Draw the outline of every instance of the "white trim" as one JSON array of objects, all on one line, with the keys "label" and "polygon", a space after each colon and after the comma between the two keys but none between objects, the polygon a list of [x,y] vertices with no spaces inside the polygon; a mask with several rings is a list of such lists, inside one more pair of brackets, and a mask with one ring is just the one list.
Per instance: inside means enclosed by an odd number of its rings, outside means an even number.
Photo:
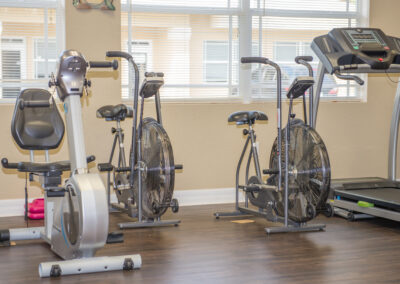
[{"label": "white trim", "polygon": [[253,16],[281,17],[285,17],[308,18],[323,18],[346,19],[354,19],[358,18],[359,14],[358,12],[325,11],[313,10],[297,10],[275,9],[269,9],[271,8],[264,9],[260,9],[252,8],[251,11]]},{"label": "white trim", "polygon": [[[178,190],[174,192],[174,198],[177,198],[180,206],[207,205],[212,204],[235,203],[235,193],[234,188],[219,188],[217,189],[207,189],[185,190]],[[24,214],[24,199],[11,199],[7,200],[0,200],[0,217],[23,216]],[[240,202],[244,202],[244,195],[240,193]],[[112,202],[116,202],[116,197],[112,194],[111,199]],[[30,203],[34,199],[29,199]]]},{"label": "white trim", "polygon": [[54,0],[27,0],[19,1],[13,0],[9,1],[3,0],[4,1],[0,1],[0,7],[7,7],[26,8],[57,8],[57,2]]},{"label": "white trim", "polygon": [[[170,5],[150,5],[132,4],[132,10],[139,13],[161,13],[184,14],[196,14],[219,15],[236,15],[241,11],[237,8],[233,8],[207,7],[186,6]],[[129,4],[121,4],[121,10],[125,12],[129,10]]]}]

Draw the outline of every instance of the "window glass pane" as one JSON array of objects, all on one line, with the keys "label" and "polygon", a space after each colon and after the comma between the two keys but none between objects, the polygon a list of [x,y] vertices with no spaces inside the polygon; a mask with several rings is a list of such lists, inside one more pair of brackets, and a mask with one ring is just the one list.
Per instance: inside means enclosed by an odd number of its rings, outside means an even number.
[{"label": "window glass pane", "polygon": [[274,60],[277,62],[284,62],[286,61],[291,62],[296,57],[298,53],[297,48],[297,43],[293,42],[275,42],[274,45]]},{"label": "window glass pane", "polygon": [[[132,41],[147,41],[152,43],[150,54],[153,59],[152,66],[147,66],[147,71],[163,72],[165,83],[161,91],[161,96],[170,97],[200,98],[227,95],[229,91],[228,82],[236,80],[238,73],[234,71],[234,67],[229,65],[229,44],[231,37],[229,31],[231,22],[232,37],[237,37],[237,16],[230,17],[222,15],[150,13],[134,12],[132,16]],[[128,51],[128,13],[122,13],[122,46],[124,50]],[[126,65],[122,79],[123,89],[129,84],[128,69]],[[221,87],[212,89],[210,83],[222,85]],[[137,54],[133,54],[134,58],[144,56]],[[234,49],[232,42],[232,58]],[[128,94],[126,89],[122,94]],[[229,70],[233,70],[229,77]],[[136,49],[132,45],[132,50]]]},{"label": "window glass pane", "polygon": [[21,52],[17,50],[4,50],[3,48],[2,53],[2,78],[5,79],[21,79]]},{"label": "window glass pane", "polygon": [[326,11],[347,12],[345,11],[356,12],[357,10],[358,0],[325,0],[321,1],[311,0],[269,0],[265,1],[261,0],[251,0],[251,7],[254,8],[277,9],[286,10],[295,10],[318,11]]},{"label": "window glass pane", "polygon": [[[54,71],[57,57],[57,37],[62,37],[63,31],[56,31],[56,26],[57,12],[54,3],[60,0],[46,1],[36,1],[38,8],[23,7],[25,2],[21,0],[17,2],[20,8],[8,7],[0,7],[1,34],[0,51],[0,68],[1,72],[0,77],[0,98],[14,98],[18,95],[19,90],[32,87],[39,88],[47,88],[49,74]],[[49,40],[47,44],[45,42],[46,35]],[[34,3],[30,1],[30,7]],[[47,9],[46,5],[51,5]]]},{"label": "window glass pane", "polygon": [[[327,18],[276,17],[270,16],[262,16],[260,24],[260,17],[253,17],[253,41],[258,40],[261,32],[262,42],[262,55],[268,58],[272,58],[280,65],[282,74],[282,95],[285,95],[293,80],[298,76],[308,76],[308,71],[304,66],[296,64],[294,60],[296,56],[305,55],[311,55],[314,59],[311,64],[315,75],[317,71],[318,63],[318,59],[310,47],[312,40],[317,36],[328,33],[332,28],[339,27],[348,27],[350,24],[348,19]],[[276,77],[275,70],[269,67],[261,66],[252,72],[252,82],[253,86],[251,95],[255,98],[276,97]],[[335,97],[347,97],[360,95],[359,86],[352,82],[345,82],[336,78],[328,75],[323,83],[322,96]],[[270,2],[278,7],[279,1]],[[261,31],[258,27],[262,27]]]},{"label": "window glass pane", "polygon": [[229,48],[228,43],[227,41],[221,42],[210,41],[206,41],[205,44],[205,60],[208,61],[228,61],[229,59]]},{"label": "window glass pane", "polygon": [[209,82],[227,82],[228,76],[228,64],[220,63],[206,63],[206,81]]},{"label": "window glass pane", "polygon": [[[200,1],[196,0],[167,0],[169,1],[161,0],[132,0],[132,5],[150,5],[180,7],[207,7],[220,8],[224,8],[228,7],[228,2],[230,5],[230,7],[239,7],[239,0],[204,0]],[[122,0],[121,3],[123,4],[127,4],[129,0]]]},{"label": "window glass pane", "polygon": [[[307,75],[307,68],[294,63],[294,57],[301,55],[310,55],[314,57],[313,68],[315,73],[318,65],[318,61],[311,49],[310,44],[314,37],[327,33],[331,28],[354,26],[361,17],[358,0],[328,0],[324,1],[306,0],[250,0],[251,11],[245,15],[238,0],[195,1],[191,0],[132,0],[133,12],[128,14],[127,1],[123,0],[121,25],[122,47],[125,51],[130,50],[141,70],[141,77],[143,77],[143,70],[165,72],[165,84],[161,92],[163,97],[186,98],[199,98],[229,96],[241,96],[238,91],[240,65],[239,60],[239,44],[242,39],[238,33],[238,17],[252,17],[252,40],[251,55],[262,56],[273,59],[281,66],[282,72],[283,93],[287,90],[294,78],[301,75]],[[251,68],[252,96],[262,98],[276,96],[276,75],[274,69],[253,64]],[[332,77],[327,79],[326,88],[322,90],[325,96],[349,97],[358,94],[357,87],[348,82],[343,82]],[[127,96],[129,80],[127,64],[122,62],[123,75],[122,73],[123,96]],[[140,41],[151,43],[146,50],[137,48]],[[333,19],[331,12],[337,13],[338,17]],[[128,30],[131,30],[132,38],[128,39]]]}]

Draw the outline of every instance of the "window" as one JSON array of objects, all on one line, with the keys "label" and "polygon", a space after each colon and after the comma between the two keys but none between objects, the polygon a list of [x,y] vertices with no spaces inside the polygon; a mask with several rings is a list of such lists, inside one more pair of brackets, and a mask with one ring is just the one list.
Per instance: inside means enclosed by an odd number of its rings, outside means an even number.
[{"label": "window", "polygon": [[[203,66],[204,74],[205,72],[203,81],[208,83],[213,82],[227,83],[229,78],[229,68],[231,64],[232,70],[233,74],[236,74],[235,78],[237,78],[238,64],[239,56],[238,45],[238,41],[233,41],[232,48],[232,61],[229,60],[229,41],[205,41],[203,50],[204,50],[203,60],[204,68]],[[258,43],[252,43],[252,54],[257,56],[258,52]]]},{"label": "window", "polygon": [[[295,76],[306,75],[307,71],[304,67],[295,65],[294,58],[298,55],[313,55],[310,45],[312,39],[336,27],[359,26],[365,25],[366,16],[364,6],[370,4],[363,0],[327,0],[323,1],[307,0],[208,0],[201,1],[187,0],[122,0],[122,17],[121,26],[122,48],[130,52],[138,63],[149,59],[144,59],[151,54],[152,66],[145,64],[147,71],[165,72],[165,84],[161,94],[163,98],[188,99],[242,98],[246,100],[272,98],[276,98],[276,75],[273,69],[255,65],[250,68],[243,68],[239,61],[241,56],[262,56],[274,59],[283,69],[283,92],[287,89]],[[327,76],[328,88],[323,88],[323,96],[346,97],[361,97],[359,86]],[[133,75],[126,70],[122,76],[123,96],[128,96],[128,77]],[[150,53],[135,51],[138,41],[150,42]],[[312,67],[317,68],[318,62],[316,56]]]},{"label": "window", "polygon": [[[56,39],[48,39],[47,43],[47,47],[46,49],[46,44],[44,39],[40,38],[41,39],[34,39],[34,59],[33,59],[35,67],[34,74],[35,79],[46,78],[50,77],[51,72],[55,72],[54,71],[56,67],[57,55]],[[47,53],[46,52],[47,49]]]},{"label": "window", "polygon": [[[238,14],[239,0],[206,0],[202,1],[186,0],[161,1],[151,0],[126,0],[122,2],[121,26],[122,49],[134,54],[134,45],[126,47],[126,43],[138,41],[150,41],[153,59],[153,65],[147,67],[147,71],[163,72],[165,83],[161,93],[163,97],[183,99],[199,99],[220,97],[225,98],[236,92],[233,88],[237,87],[238,69],[233,63],[235,43],[238,44],[237,37]],[[128,76],[134,76],[126,71],[122,76],[123,98],[128,94]],[[215,52],[219,53],[218,56],[211,54]]]},{"label": "window", "polygon": [[11,98],[16,97],[19,93],[21,89],[15,82],[21,80],[25,74],[26,67],[25,62],[25,42],[23,38],[1,38],[1,68],[2,80],[11,82],[8,85],[3,87],[2,92],[2,98]]},{"label": "window", "polygon": [[38,88],[47,88],[48,79],[51,72],[54,72],[57,56],[64,48],[64,30],[63,25],[62,0],[28,0],[10,1],[0,0],[0,39],[0,62],[1,66],[0,71],[0,100],[6,101],[15,99],[22,89],[33,87]]},{"label": "window", "polygon": [[204,56],[203,60],[204,64],[204,82],[215,82],[226,83],[228,82],[229,62],[229,45],[227,41],[205,41],[203,51],[204,49]]},{"label": "window", "polygon": [[[262,55],[272,59],[280,65],[282,73],[282,90],[284,94],[295,77],[308,75],[306,68],[295,63],[294,58],[300,55],[308,55],[313,56],[314,60],[312,64],[315,75],[318,65],[318,59],[309,46],[314,37],[324,34],[337,27],[350,27],[367,25],[367,16],[365,12],[365,5],[369,5],[368,1],[360,0],[326,0],[322,1],[306,0],[251,0],[250,7],[252,14],[252,35],[253,41],[258,41]],[[362,88],[353,82],[340,80],[330,75],[325,77],[322,92],[322,97],[345,98],[359,98],[363,96]],[[269,73],[275,74],[274,69],[260,65],[260,70],[258,79],[253,73],[252,90],[250,95],[253,99],[269,97],[275,97],[276,86],[275,77],[265,75]]]}]

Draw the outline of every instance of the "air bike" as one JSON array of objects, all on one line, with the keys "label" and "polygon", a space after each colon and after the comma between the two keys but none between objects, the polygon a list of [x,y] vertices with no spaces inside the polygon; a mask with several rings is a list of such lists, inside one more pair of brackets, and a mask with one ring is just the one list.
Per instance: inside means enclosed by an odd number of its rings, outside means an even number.
[{"label": "air bike", "polygon": [[[153,227],[179,224],[181,220],[160,220],[165,211],[170,207],[175,214],[179,209],[178,199],[172,199],[175,180],[175,170],[180,170],[184,166],[175,164],[171,142],[163,126],[159,90],[164,84],[164,73],[147,72],[139,92],[139,74],[138,67],[129,53],[117,51],[109,51],[106,56],[123,58],[128,61],[129,67],[134,72],[133,109],[125,104],[103,106],[97,110],[97,117],[116,122],[116,127],[111,129],[114,139],[108,163],[99,164],[99,170],[108,173],[107,182],[108,201],[111,212],[116,211],[126,212],[131,218],[138,218],[135,222],[119,223],[120,229],[131,228]],[[128,164],[126,161],[124,143],[124,134],[120,123],[127,118],[133,118],[132,136]],[[143,118],[144,106],[145,99],[154,97],[157,119],[149,117]],[[112,184],[118,203],[111,203],[110,199]],[[117,161],[115,167],[113,164],[114,154],[118,148]],[[139,96],[141,100],[139,112]]]},{"label": "air bike", "polygon": [[[50,81],[49,86],[55,86],[60,100],[64,103],[64,106],[70,161],[49,162],[48,150],[54,149],[58,147],[64,135],[64,123],[59,113],[53,97],[47,90],[37,89],[24,89],[17,99],[11,125],[12,135],[16,143],[23,149],[31,151],[31,162],[10,163],[6,157],[2,159],[3,168],[16,169],[20,172],[29,173],[31,177],[38,176],[45,193],[45,221],[44,227],[36,227],[4,230],[0,231],[0,239],[3,244],[8,244],[13,241],[42,239],[49,244],[53,252],[65,260],[50,262],[44,262],[39,265],[39,277],[53,277],[72,274],[78,274],[118,270],[132,270],[141,266],[141,255],[128,255],[108,257],[94,257],[95,253],[107,243],[122,242],[122,234],[108,234],[109,217],[108,216],[106,190],[99,174],[89,173],[87,163],[93,161],[94,157],[86,157],[80,100],[85,88],[90,87],[91,83],[86,78],[87,68],[118,68],[118,62],[87,62],[80,52],[72,50],[64,51],[58,61],[57,75]],[[47,162],[43,163],[34,162],[34,150],[45,150]],[[60,186],[63,171],[71,171],[71,175],[66,182],[64,186]]]},{"label": "air bike", "polygon": [[[307,114],[305,92],[313,86],[312,68],[308,62],[312,61],[312,57],[297,57],[296,62],[306,66],[309,72],[309,76],[297,77],[291,85],[287,93],[289,104],[288,118],[286,128],[282,129],[281,71],[279,66],[266,58],[258,57],[243,57],[241,63],[255,63],[268,65],[275,68],[277,76],[277,111],[278,127],[277,135],[272,148],[269,163],[270,168],[261,172],[257,148],[254,126],[257,120],[262,121],[268,120],[267,115],[259,111],[242,111],[233,113],[228,117],[228,122],[234,122],[238,125],[248,125],[242,132],[247,138],[237,166],[236,177],[236,197],[235,212],[218,212],[214,214],[216,218],[231,216],[253,215],[263,217],[269,221],[282,223],[284,225],[266,228],[266,233],[317,231],[324,230],[325,224],[309,224],[305,223],[316,217],[317,213],[325,210],[325,204],[328,197],[330,180],[330,166],[328,154],[323,141],[316,131],[307,124]],[[299,97],[303,98],[304,123],[301,119],[296,119],[293,110],[293,101]],[[240,171],[249,143],[250,148],[246,164],[244,184],[240,184]],[[245,202],[244,207],[239,205],[239,193],[241,189],[245,194]],[[262,174],[269,175],[265,183]],[[249,208],[249,200],[256,209]],[[314,102],[310,96],[310,103]],[[256,172],[252,174],[253,167]]]}]

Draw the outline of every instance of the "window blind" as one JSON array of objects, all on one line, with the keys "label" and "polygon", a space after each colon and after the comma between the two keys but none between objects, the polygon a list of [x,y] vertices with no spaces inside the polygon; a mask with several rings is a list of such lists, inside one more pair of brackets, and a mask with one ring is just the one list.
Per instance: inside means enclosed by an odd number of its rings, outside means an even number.
[{"label": "window blind", "polygon": [[[273,70],[267,67],[254,65],[249,72],[241,72],[240,56],[262,56],[270,58],[282,66],[283,76],[283,92],[287,89],[293,79],[297,76],[306,74],[306,68],[294,64],[294,57],[301,55],[314,55],[313,68],[317,69],[318,61],[309,46],[313,38],[326,33],[334,27],[362,26],[365,15],[362,5],[365,0],[208,0],[202,1],[186,0],[122,0],[121,27],[122,49],[131,53],[140,67],[141,81],[145,71],[165,72],[165,85],[161,94],[163,98],[186,99],[263,99],[276,97],[276,75]],[[362,94],[356,85],[327,76],[322,95],[338,98],[358,97]],[[122,78],[122,96],[127,99],[130,95],[129,75],[126,62],[122,62],[123,71]]]},{"label": "window blind", "polygon": [[51,73],[54,72],[55,64],[58,54],[64,49],[64,35],[62,5],[61,0],[11,1],[0,0],[0,62],[1,66],[0,71],[0,98],[4,100],[12,100],[19,94],[22,89],[33,87],[40,88],[47,88],[48,79]]},{"label": "window blind", "polygon": [[[295,63],[294,58],[300,55],[306,55],[313,56],[314,60],[312,64],[315,74],[318,66],[318,59],[311,49],[310,45],[314,37],[328,33],[331,29],[341,27],[352,27],[365,25],[362,3],[363,4],[368,1],[358,0],[327,0],[323,1],[307,0],[251,0],[253,41],[257,41],[262,55],[276,61],[282,68],[282,93],[286,91],[295,77],[308,75],[306,68]],[[251,98],[275,97],[275,74],[273,69],[265,66],[258,66],[252,72],[252,79]],[[340,80],[333,76],[329,75],[325,77],[321,96],[342,99],[362,97],[361,87],[353,82]]]}]

